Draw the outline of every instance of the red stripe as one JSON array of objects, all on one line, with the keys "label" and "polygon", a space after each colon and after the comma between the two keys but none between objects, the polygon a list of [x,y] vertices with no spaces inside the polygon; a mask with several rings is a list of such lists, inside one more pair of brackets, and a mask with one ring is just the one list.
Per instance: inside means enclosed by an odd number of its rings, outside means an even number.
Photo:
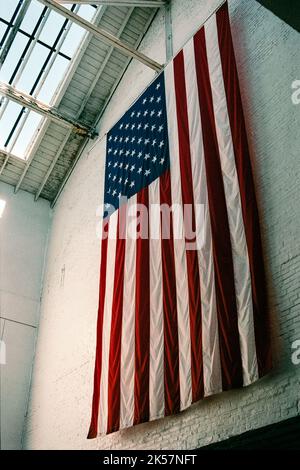
[{"label": "red stripe", "polygon": [[265,277],[260,232],[258,213],[247,138],[238,79],[229,21],[228,7],[226,3],[217,13],[217,20],[219,43],[228,110],[229,116],[239,183],[243,215],[251,275],[255,333],[258,364],[260,377],[269,371],[272,366],[269,327]]},{"label": "red stripe", "polygon": [[[185,232],[189,234],[195,233],[195,210],[193,193],[192,189],[193,185],[190,148],[189,129],[186,88],[185,85],[184,60],[183,50],[176,57],[174,61],[174,72],[178,130],[181,180],[182,200],[185,211]],[[196,401],[203,397],[204,393],[202,350],[202,337],[201,304],[200,281],[197,250],[186,250],[189,297],[190,329],[191,339],[191,364],[192,386],[192,400]],[[191,243],[194,241],[187,238],[186,243]]]},{"label": "red stripe", "polygon": [[[170,238],[162,238],[161,244],[162,254],[163,301],[164,319],[164,378],[165,400],[165,414],[166,416],[180,411],[180,394],[179,371],[179,357],[178,334],[177,312],[176,293],[176,284],[175,263],[173,237],[173,230],[172,213],[170,219],[170,227],[165,227],[166,234],[170,228]],[[170,172],[166,171],[160,178],[160,201],[161,205],[166,204],[169,209],[172,205],[171,190]],[[162,231],[164,231],[165,218],[161,217],[161,221]]]},{"label": "red stripe", "polygon": [[242,368],[237,315],[232,254],[229,226],[227,212],[216,131],[211,87],[209,75],[204,28],[201,29],[194,38],[196,72],[199,92],[199,102],[201,114],[208,194],[212,232],[214,263],[219,332],[221,365],[222,369],[222,384],[224,390],[243,385]]},{"label": "red stripe", "polygon": [[90,427],[88,435],[89,439],[97,437],[100,390],[100,384],[102,365],[102,346],[103,326],[104,306],[105,298],[106,280],[107,258],[107,253],[108,239],[107,235],[109,227],[109,218],[103,225],[102,242],[101,253],[100,276],[99,296],[97,328],[97,339],[96,352],[94,376],[94,389],[92,407],[92,414]]},{"label": "red stripe", "polygon": [[125,251],[126,242],[125,238],[126,216],[126,204],[119,209],[116,248],[116,253],[113,297],[111,327],[109,360],[108,383],[108,411],[107,434],[118,430],[120,422],[120,380],[121,358],[122,317],[123,309],[123,297],[124,275]]},{"label": "red stripe", "polygon": [[[134,424],[138,424],[149,420],[149,368],[150,334],[150,267],[149,260],[148,213],[141,217],[141,212],[138,230],[140,233],[145,231],[146,238],[138,238],[136,244],[136,302],[135,325],[135,383],[134,392],[135,396],[134,409]],[[148,190],[148,186],[137,193],[137,204],[142,204],[148,209],[149,205]]]}]

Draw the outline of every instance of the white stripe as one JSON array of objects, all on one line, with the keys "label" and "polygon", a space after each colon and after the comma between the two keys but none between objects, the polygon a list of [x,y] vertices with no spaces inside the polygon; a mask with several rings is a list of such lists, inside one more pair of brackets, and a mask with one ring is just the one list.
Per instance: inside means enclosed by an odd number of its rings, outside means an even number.
[{"label": "white stripe", "polygon": [[251,282],[249,263],[240,196],[231,131],[228,113],[227,104],[218,39],[216,18],[214,14],[205,25],[205,30],[207,49],[207,55],[210,74],[215,119],[226,200],[232,248],[233,255],[234,275],[238,315],[238,323],[243,370],[244,385],[247,385],[258,379],[258,374],[254,330],[252,297]]},{"label": "white stripe", "polygon": [[203,240],[198,251],[201,297],[202,321],[203,363],[204,387],[204,392],[205,396],[218,393],[222,390],[222,382],[220,358],[218,325],[216,299],[215,282],[211,227],[207,187],[206,173],[202,133],[201,117],[200,112],[196,71],[195,67],[194,46],[192,39],[184,48],[185,73],[188,111],[191,154],[191,161],[193,185],[194,204],[204,204],[204,220],[196,220],[196,234],[201,233],[197,224],[203,224]]},{"label": "white stripe", "polygon": [[180,410],[187,408],[192,403],[191,366],[191,343],[190,328],[189,305],[189,295],[186,256],[184,230],[182,212],[182,200],[179,155],[178,130],[174,81],[174,72],[173,61],[167,67],[165,71],[166,89],[166,98],[169,140],[170,164],[171,184],[172,204],[177,206],[180,209],[173,212],[174,251],[176,279],[177,308],[178,322],[179,360],[180,398]]},{"label": "white stripe", "polygon": [[107,260],[106,283],[105,294],[104,313],[103,324],[102,347],[102,366],[100,386],[99,423],[98,425],[99,433],[107,433],[108,405],[108,377],[109,359],[110,337],[111,329],[112,307],[114,284],[115,261],[116,247],[117,222],[118,220],[118,211],[115,211],[111,216],[109,222],[108,244],[107,249]]},{"label": "white stripe", "polygon": [[164,322],[163,309],[162,286],[162,261],[160,231],[160,191],[159,189],[160,179],[156,179],[149,187],[149,206],[150,212],[149,216],[150,238],[149,244],[150,254],[150,359],[149,390],[150,412],[150,420],[156,419],[164,416]]},{"label": "white stripe", "polygon": [[120,428],[129,427],[133,425],[134,415],[134,386],[135,364],[135,306],[136,266],[136,237],[132,236],[137,232],[130,229],[130,224],[133,225],[136,218],[137,209],[136,202],[136,195],[129,199],[128,204],[126,230],[126,244],[125,253],[124,276],[123,299],[122,331],[121,346],[121,352],[120,393],[121,397],[120,402]]}]

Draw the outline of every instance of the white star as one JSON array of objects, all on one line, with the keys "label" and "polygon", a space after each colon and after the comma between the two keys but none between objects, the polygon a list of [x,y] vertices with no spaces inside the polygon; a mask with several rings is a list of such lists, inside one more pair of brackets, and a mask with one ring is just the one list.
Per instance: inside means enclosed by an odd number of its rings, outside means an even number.
[{"label": "white star", "polygon": [[155,155],[152,160],[153,164],[154,163],[157,161],[157,157]]},{"label": "white star", "polygon": [[135,165],[132,165],[130,169],[131,172],[134,171],[135,167]]},{"label": "white star", "polygon": [[154,130],[155,130],[156,126],[157,125],[152,125],[151,128],[152,133]]},{"label": "white star", "polygon": [[111,188],[109,188],[107,192],[109,195],[111,191]]},{"label": "white star", "polygon": [[151,104],[154,100],[154,96],[153,95],[150,99]]},{"label": "white star", "polygon": [[156,90],[158,90],[160,87],[161,86],[159,82],[156,86]]},{"label": "white star", "polygon": [[116,177],[117,179],[116,175],[114,175],[113,180],[114,181],[116,181]]},{"label": "white star", "polygon": [[160,163],[162,166],[165,160],[164,158],[161,158],[159,163]]},{"label": "white star", "polygon": [[120,170],[123,166],[123,163],[121,162],[119,165]]},{"label": "white star", "polygon": [[120,124],[119,129],[122,129],[124,125],[122,122],[121,125]]},{"label": "white star", "polygon": [[152,110],[150,114],[151,118],[155,113],[155,110]]},{"label": "white star", "polygon": [[151,171],[150,170],[146,170],[144,174],[146,176],[150,175]]},{"label": "white star", "polygon": [[143,139],[141,138],[138,139],[138,144],[140,144],[141,143]]},{"label": "white star", "polygon": [[144,144],[147,145],[150,141],[148,138],[144,140]]},{"label": "white star", "polygon": [[137,158],[140,158],[142,156],[142,152],[139,152],[137,156]]},{"label": "white star", "polygon": [[111,166],[111,162],[109,162],[108,165],[109,168]]},{"label": "white star", "polygon": [[136,116],[139,117],[141,116],[141,112],[138,112]]},{"label": "white star", "polygon": [[108,153],[111,153],[112,152],[112,148],[109,148],[108,151]]},{"label": "white star", "polygon": [[129,128],[129,124],[127,123],[125,127],[125,129],[128,129]]},{"label": "white star", "polygon": [[162,114],[162,110],[160,110],[157,115],[159,118]]},{"label": "white star", "polygon": [[132,137],[131,142],[132,143],[137,139],[134,137]]},{"label": "white star", "polygon": [[143,115],[146,116],[149,114],[148,110],[146,110]]},{"label": "white star", "polygon": [[119,142],[122,142],[123,141],[123,137],[120,137]]},{"label": "white star", "polygon": [[125,154],[125,156],[127,156],[131,153],[130,152],[128,149]]},{"label": "white star", "polygon": [[112,140],[112,136],[110,136],[108,140],[111,141]]},{"label": "white star", "polygon": [[149,126],[149,124],[145,124],[144,126],[144,130],[146,130]]},{"label": "white star", "polygon": [[114,168],[116,168],[118,164],[118,162],[115,162],[114,164]]},{"label": "white star", "polygon": [[159,145],[159,148],[162,148],[164,145],[164,141],[161,141]]},{"label": "white star", "polygon": [[146,159],[144,160],[148,160],[150,158],[150,154],[146,154],[144,158]]},{"label": "white star", "polygon": [[161,97],[159,96],[156,101],[158,103],[160,103],[161,99]]},{"label": "white star", "polygon": [[118,152],[117,148],[114,152],[114,154],[115,156]]},{"label": "white star", "polygon": [[126,186],[128,182],[128,178],[126,178],[124,182],[124,183]]},{"label": "white star", "polygon": [[146,98],[144,99],[143,100],[143,104],[146,104],[147,100]]},{"label": "white star", "polygon": [[137,127],[138,131],[142,126],[142,124],[140,122]]},{"label": "white star", "polygon": [[129,140],[129,137],[126,137],[125,140],[126,144]]},{"label": "white star", "polygon": [[126,170],[128,170],[129,166],[129,164],[126,164],[125,169]]},{"label": "white star", "polygon": [[155,146],[156,142],[157,142],[155,138],[152,143],[152,146]]},{"label": "white star", "polygon": [[114,197],[116,195],[117,191],[115,189],[112,194]]},{"label": "white star", "polygon": [[136,152],[134,149],[131,153],[131,156],[133,156],[137,153]]},{"label": "white star", "polygon": [[112,178],[111,177],[111,172],[108,176],[108,179]]},{"label": "white star", "polygon": [[135,182],[132,181],[130,185],[130,188],[133,188],[135,186]]},{"label": "white star", "polygon": [[160,133],[163,129],[163,125],[159,126],[158,132],[159,131]]},{"label": "white star", "polygon": [[114,141],[116,142],[118,140],[118,136],[115,136]]},{"label": "white star", "polygon": [[131,129],[132,130],[136,127],[135,124],[132,124]]},{"label": "white star", "polygon": [[122,148],[119,152],[119,155],[121,155],[125,152],[124,151]]},{"label": "white star", "polygon": [[123,183],[122,182],[122,177],[120,177],[119,180],[119,184]]},{"label": "white star", "polygon": [[135,112],[133,111],[131,114],[131,118],[135,116]]},{"label": "white star", "polygon": [[142,167],[140,167],[137,172],[139,175],[142,171]]}]

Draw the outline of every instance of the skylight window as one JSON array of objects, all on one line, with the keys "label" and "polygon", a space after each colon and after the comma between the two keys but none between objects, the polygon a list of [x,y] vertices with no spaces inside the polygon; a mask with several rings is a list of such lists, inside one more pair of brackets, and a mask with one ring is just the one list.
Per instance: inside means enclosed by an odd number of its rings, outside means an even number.
[{"label": "skylight window", "polygon": [[[10,85],[22,91],[47,104],[53,104],[70,67],[71,61],[86,34],[85,30],[69,21],[64,17],[46,7],[36,0],[32,0],[6,56],[4,52],[11,33],[25,0],[6,0],[0,2],[0,57],[5,58],[0,64],[0,81]],[[29,151],[44,119],[40,115],[21,106],[9,100],[5,97],[0,97],[0,150],[23,159],[28,159]],[[64,6],[86,19],[92,21],[97,10],[94,6],[73,4]]]}]

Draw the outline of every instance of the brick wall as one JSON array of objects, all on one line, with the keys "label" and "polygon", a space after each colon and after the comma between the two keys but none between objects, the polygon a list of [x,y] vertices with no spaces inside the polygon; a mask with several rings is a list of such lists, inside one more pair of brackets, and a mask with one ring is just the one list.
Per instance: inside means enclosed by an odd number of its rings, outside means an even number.
[{"label": "brick wall", "polygon": [[[273,373],[256,384],[247,388],[208,398],[179,415],[143,425],[94,440],[85,440],[89,423],[92,394],[99,271],[99,241],[96,236],[97,217],[96,208],[102,200],[103,189],[104,141],[100,139],[81,158],[55,208],[44,287],[38,343],[26,429],[24,437],[24,446],[29,449],[115,449],[120,448],[191,449],[300,414],[300,367],[291,363],[291,346],[293,341],[300,338],[300,261],[299,156],[300,130],[299,121],[300,105],[293,105],[291,98],[293,81],[300,78],[298,54],[300,43],[299,34],[254,0],[229,0],[231,21],[258,196],[268,277],[272,318],[272,332],[276,365]],[[130,66],[105,113],[101,123],[100,136],[109,129],[153,78],[153,71],[134,61]],[[175,53],[184,44],[220,2],[219,0],[173,0],[173,28]],[[141,46],[142,51],[160,62],[164,62],[164,19],[162,10],[156,18]]]}]

